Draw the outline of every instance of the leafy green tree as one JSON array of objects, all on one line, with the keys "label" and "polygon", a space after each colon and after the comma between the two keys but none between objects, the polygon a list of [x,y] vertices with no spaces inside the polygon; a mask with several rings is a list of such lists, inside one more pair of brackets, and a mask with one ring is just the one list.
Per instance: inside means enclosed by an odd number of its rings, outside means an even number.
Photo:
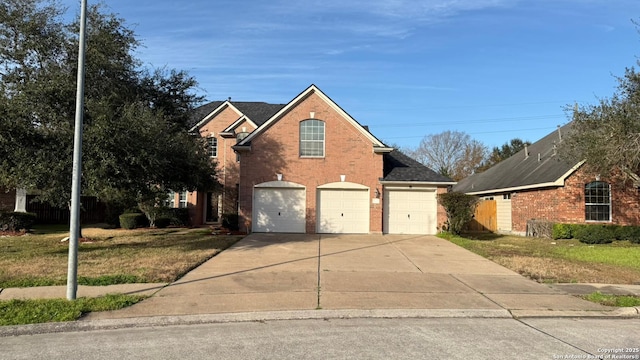
[{"label": "leafy green tree", "polygon": [[586,166],[596,174],[608,175],[615,172],[623,176],[630,176],[634,177],[640,175],[640,74],[633,68],[627,68],[623,77],[619,77],[617,89],[612,97],[601,99],[598,104],[580,106],[576,105],[573,111],[573,120],[569,134],[560,144],[559,156],[576,161],[586,160]]},{"label": "leafy green tree", "polygon": [[[215,164],[209,160],[203,140],[186,134],[190,111],[203,99],[195,94],[196,80],[183,71],[141,68],[141,63],[134,55],[139,43],[133,31],[126,27],[124,20],[103,11],[100,6],[92,6],[88,11],[82,187],[84,195],[94,195],[108,202],[121,203],[145,200],[160,192],[215,188],[219,185],[216,179]],[[53,0],[6,0],[0,4],[0,148],[0,187],[37,190],[39,199],[58,206],[66,206],[70,199],[75,101],[78,41],[78,21],[67,23],[61,18],[65,11]]]},{"label": "leafy green tree", "polygon": [[526,146],[532,145],[529,141],[524,141],[518,138],[514,138],[499,147],[493,147],[486,160],[476,170],[476,172],[480,172],[484,171],[502,161],[514,155],[520,151]]},{"label": "leafy green tree", "polygon": [[438,194],[438,201],[445,209],[448,218],[444,230],[459,235],[466,224],[473,218],[479,199],[478,197],[457,192],[446,193]]}]

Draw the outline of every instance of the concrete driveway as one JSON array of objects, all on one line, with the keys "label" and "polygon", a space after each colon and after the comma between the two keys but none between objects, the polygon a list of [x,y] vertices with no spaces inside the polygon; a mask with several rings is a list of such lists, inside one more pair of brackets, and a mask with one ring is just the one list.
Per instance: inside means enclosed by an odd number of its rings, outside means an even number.
[{"label": "concrete driveway", "polygon": [[578,299],[563,292],[529,280],[507,269],[442,239],[432,236],[400,235],[313,235],[291,234],[252,234],[139,304],[119,311],[89,314],[88,319],[136,317],[143,316],[204,314],[282,310],[345,309],[446,309],[459,311],[470,310],[508,310],[513,315],[559,313],[605,310],[609,308]]}]

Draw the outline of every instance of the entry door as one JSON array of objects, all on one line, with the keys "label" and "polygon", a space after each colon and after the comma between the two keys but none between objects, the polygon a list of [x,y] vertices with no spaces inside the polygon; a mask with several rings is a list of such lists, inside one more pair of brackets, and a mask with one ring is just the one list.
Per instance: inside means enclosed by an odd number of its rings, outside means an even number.
[{"label": "entry door", "polygon": [[321,189],[318,195],[318,214],[317,218],[318,222],[317,228],[319,233],[369,233],[369,215],[370,211],[368,190],[358,189]]}]

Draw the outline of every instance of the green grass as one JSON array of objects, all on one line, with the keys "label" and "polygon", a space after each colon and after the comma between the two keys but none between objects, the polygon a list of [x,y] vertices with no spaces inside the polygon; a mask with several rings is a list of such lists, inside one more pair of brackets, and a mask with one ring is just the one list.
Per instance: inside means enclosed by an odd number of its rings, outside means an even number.
[{"label": "green grass", "polygon": [[586,300],[608,306],[623,307],[631,307],[640,306],[640,297],[635,296],[619,295],[611,295],[603,294],[599,292],[595,292],[586,296],[581,297]]},{"label": "green grass", "polygon": [[[79,245],[78,262],[78,284],[97,286],[130,283],[174,282],[187,272],[238,241],[243,236],[213,235],[209,229],[186,229],[182,228],[125,230],[85,227],[82,231],[84,237]],[[62,285],[66,284],[68,253],[68,242],[60,241],[69,234],[65,226],[39,226],[31,233],[20,236],[0,237],[0,288]]]},{"label": "green grass", "polygon": [[117,310],[134,304],[144,299],[144,296],[115,294],[94,298],[81,298],[71,301],[63,299],[35,299],[27,300],[17,299],[6,301],[0,301],[0,325],[19,325],[50,322],[56,322],[73,321],[90,312]]},{"label": "green grass", "polygon": [[627,241],[616,241],[610,244],[603,244],[593,245],[581,243],[576,240],[556,240],[484,233],[471,233],[458,236],[447,234],[440,234],[439,236],[521,274],[541,282],[581,282],[623,284],[635,284],[640,283],[640,245],[631,243]]}]

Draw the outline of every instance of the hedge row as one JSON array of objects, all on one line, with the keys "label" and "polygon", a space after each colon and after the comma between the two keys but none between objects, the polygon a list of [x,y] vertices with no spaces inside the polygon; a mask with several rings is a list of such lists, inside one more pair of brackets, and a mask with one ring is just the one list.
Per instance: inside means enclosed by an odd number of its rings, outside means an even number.
[{"label": "hedge row", "polygon": [[[165,228],[171,225],[181,227],[188,226],[190,225],[188,209],[184,208],[166,208],[162,213],[162,214],[155,219],[155,226],[158,228]],[[146,216],[140,212],[133,212],[131,213],[126,213],[119,216],[120,227],[127,229],[131,229],[145,227],[149,227],[149,222]]]},{"label": "hedge row", "polygon": [[628,240],[631,242],[640,244],[640,226],[600,225],[602,224],[569,224],[557,223],[553,225],[553,239],[577,239],[581,242],[589,244],[603,244],[610,243],[617,240]]},{"label": "hedge row", "polygon": [[7,213],[0,212],[0,231],[15,231],[28,230],[35,224],[36,220],[36,214],[32,213],[18,212],[5,212]]}]

